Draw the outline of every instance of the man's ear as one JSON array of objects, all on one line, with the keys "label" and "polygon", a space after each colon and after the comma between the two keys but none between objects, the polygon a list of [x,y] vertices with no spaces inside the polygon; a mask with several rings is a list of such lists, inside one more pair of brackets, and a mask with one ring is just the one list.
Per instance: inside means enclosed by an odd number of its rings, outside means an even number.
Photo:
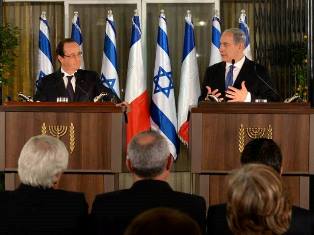
[{"label": "man's ear", "polygon": [[62,63],[63,57],[59,55],[58,54],[57,58],[60,63]]},{"label": "man's ear", "polygon": [[126,159],[126,163],[127,169],[128,169],[130,173],[134,172],[132,164],[130,160],[131,159]]},{"label": "man's ear", "polygon": [[167,159],[166,170],[170,171],[171,168],[174,160],[172,155],[170,154]]}]

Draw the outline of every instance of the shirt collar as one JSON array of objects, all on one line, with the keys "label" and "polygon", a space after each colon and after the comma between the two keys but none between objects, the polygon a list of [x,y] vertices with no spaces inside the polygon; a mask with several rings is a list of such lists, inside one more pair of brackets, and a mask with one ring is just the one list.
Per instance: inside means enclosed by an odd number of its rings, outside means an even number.
[{"label": "shirt collar", "polygon": [[71,76],[76,77],[73,75],[77,72],[75,70],[75,73],[71,74],[69,74],[63,70],[62,66],[61,69],[61,73],[63,73],[65,78],[67,76]]}]

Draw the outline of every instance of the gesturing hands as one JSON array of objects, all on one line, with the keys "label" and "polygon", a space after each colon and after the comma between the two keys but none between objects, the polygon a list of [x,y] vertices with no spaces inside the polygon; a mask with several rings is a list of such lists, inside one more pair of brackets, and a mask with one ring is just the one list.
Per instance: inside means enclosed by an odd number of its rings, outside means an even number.
[{"label": "gesturing hands", "polygon": [[207,93],[214,96],[220,101],[224,98],[218,98],[222,95],[221,94],[218,89],[216,89],[212,91],[211,88],[212,87],[206,86],[207,90]]},{"label": "gesturing hands", "polygon": [[246,98],[248,93],[247,89],[245,85],[245,81],[242,81],[241,85],[241,89],[237,89],[237,88],[230,86],[229,86],[225,96],[229,98],[228,102],[244,102]]}]

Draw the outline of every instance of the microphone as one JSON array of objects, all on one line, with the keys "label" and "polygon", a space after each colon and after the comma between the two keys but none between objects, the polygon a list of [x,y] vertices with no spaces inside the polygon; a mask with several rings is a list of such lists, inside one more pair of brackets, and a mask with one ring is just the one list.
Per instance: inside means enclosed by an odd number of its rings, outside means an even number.
[{"label": "microphone", "polygon": [[27,96],[25,95],[21,92],[19,92],[18,94],[18,98],[19,97],[23,100],[27,102],[34,102],[32,97],[31,96]]},{"label": "microphone", "polygon": [[281,100],[282,100],[282,98],[280,94],[271,86],[258,74],[256,67],[257,63],[254,61],[253,60],[254,66],[254,71],[256,75],[257,78],[265,85]]},{"label": "microphone", "polygon": [[98,102],[104,97],[108,96],[108,93],[104,92],[102,92],[97,96],[95,96],[93,100],[94,102]]}]

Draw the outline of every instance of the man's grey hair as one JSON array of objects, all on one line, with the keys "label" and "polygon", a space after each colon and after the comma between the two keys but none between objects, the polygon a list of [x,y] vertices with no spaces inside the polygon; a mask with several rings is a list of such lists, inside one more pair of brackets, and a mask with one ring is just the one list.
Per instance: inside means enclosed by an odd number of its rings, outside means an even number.
[{"label": "man's grey hair", "polygon": [[236,44],[243,43],[245,46],[246,38],[245,34],[241,29],[237,28],[229,28],[224,31],[224,33],[226,32],[231,33],[233,34],[233,38],[234,44]]},{"label": "man's grey hair", "polygon": [[146,178],[154,178],[162,173],[167,163],[167,160],[170,155],[168,144],[165,138],[156,131],[151,130],[142,132],[134,137],[131,141],[128,146],[128,154],[127,158],[130,160],[135,174],[141,177]]},{"label": "man's grey hair", "polygon": [[20,179],[23,184],[25,184],[37,187],[38,186],[45,188],[49,188],[52,187],[56,180],[56,175],[61,173],[67,168],[68,164],[69,155],[67,150],[63,142],[56,138],[51,136],[43,135],[38,135],[30,138],[22,148],[18,162],[18,174]]}]

